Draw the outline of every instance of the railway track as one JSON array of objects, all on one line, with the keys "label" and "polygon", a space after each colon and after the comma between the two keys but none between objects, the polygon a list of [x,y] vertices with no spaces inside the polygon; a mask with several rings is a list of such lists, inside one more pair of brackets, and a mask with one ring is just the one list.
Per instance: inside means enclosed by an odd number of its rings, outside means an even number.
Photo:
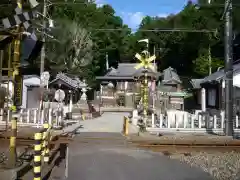
[{"label": "railway track", "polygon": [[240,146],[227,146],[221,145],[223,146],[217,145],[219,146],[209,145],[203,145],[205,144],[197,145],[171,145],[163,144],[153,145],[145,144],[147,145],[140,144],[142,145],[137,145],[135,146],[139,148],[151,150],[157,152],[161,152],[178,153],[182,153],[201,152],[236,152],[240,152]]},{"label": "railway track", "polygon": [[128,142],[134,146],[141,149],[154,151],[155,152],[161,152],[165,154],[180,153],[187,154],[197,152],[240,152],[240,141],[236,139],[232,139],[224,137],[216,138],[185,138],[187,139],[181,138],[171,138],[173,137],[167,138],[163,139],[142,139],[138,138],[128,139]]}]

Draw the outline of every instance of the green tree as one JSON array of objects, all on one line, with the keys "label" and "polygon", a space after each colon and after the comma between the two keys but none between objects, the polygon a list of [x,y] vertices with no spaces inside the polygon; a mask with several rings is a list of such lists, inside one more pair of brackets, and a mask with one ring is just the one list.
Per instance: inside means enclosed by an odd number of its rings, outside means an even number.
[{"label": "green tree", "polygon": [[[91,79],[94,79],[95,76],[104,74],[106,69],[105,64],[105,57],[107,52],[109,55],[109,61],[110,65],[116,65],[120,58],[120,54],[123,56],[128,54],[128,49],[126,48],[128,44],[128,37],[131,32],[129,28],[123,24],[121,17],[115,16],[115,10],[109,5],[105,5],[99,8],[97,7],[95,3],[91,1],[89,2],[82,0],[76,1],[77,2],[85,2],[82,4],[74,4],[74,3],[56,6],[51,10],[51,14],[54,19],[66,19],[70,21],[74,20],[77,23],[88,32],[91,34],[91,39],[93,43],[92,50],[93,50],[92,54],[93,58],[92,63],[88,67],[91,71]],[[113,31],[110,29],[121,29],[123,27],[125,31]],[[93,80],[91,84],[94,84]]]},{"label": "green tree", "polygon": [[[216,69],[213,67],[223,64],[224,54],[224,20],[221,19],[224,9],[223,5],[225,0],[215,0],[212,5],[208,5],[207,0],[203,0],[199,1],[200,7],[190,2],[186,4],[183,10],[177,14],[169,16],[165,18],[153,17],[148,16],[143,19],[139,29],[133,36],[138,39],[147,38],[154,44],[157,54],[157,61],[159,64],[159,69],[164,69],[170,66],[174,67],[178,72],[181,75],[192,77],[197,76],[203,76],[207,74],[198,69],[204,67],[208,67],[208,62],[206,59],[206,54],[199,53],[199,50],[206,49],[211,45],[211,57],[212,55],[213,73]],[[233,24],[234,32],[239,32],[240,28],[239,13],[236,6],[233,10]],[[164,32],[142,32],[143,29],[177,29],[184,30],[181,32],[170,32],[172,31]],[[207,30],[212,30],[216,29],[216,32],[189,32],[193,30]],[[151,48],[150,51],[154,51]],[[195,67],[199,65],[200,67]]]},{"label": "green tree", "polygon": [[218,68],[220,68],[224,66],[224,62],[221,60],[217,58],[213,57],[212,59],[211,54],[208,50],[204,49],[203,51],[199,53],[199,57],[193,62],[195,66],[194,66],[195,68],[194,69],[195,73],[203,77],[208,75],[209,73],[209,67],[211,67],[212,72],[214,72],[218,70]]},{"label": "green tree", "polygon": [[63,72],[81,77],[81,76],[86,77],[88,73],[85,69],[88,69],[89,65],[92,64],[93,56],[93,50],[92,52],[93,43],[90,34],[87,30],[83,28],[77,23],[73,21],[63,20],[58,20],[56,26],[53,31],[54,36],[55,40],[51,40],[47,42],[46,46],[47,60],[50,67],[51,71],[56,73],[60,71]]}]

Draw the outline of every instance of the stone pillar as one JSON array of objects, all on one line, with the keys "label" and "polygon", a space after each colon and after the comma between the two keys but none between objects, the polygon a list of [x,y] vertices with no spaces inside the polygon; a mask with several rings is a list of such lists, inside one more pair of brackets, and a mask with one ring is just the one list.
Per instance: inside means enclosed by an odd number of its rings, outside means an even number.
[{"label": "stone pillar", "polygon": [[204,113],[206,110],[206,92],[205,88],[202,88],[201,91],[201,109]]}]

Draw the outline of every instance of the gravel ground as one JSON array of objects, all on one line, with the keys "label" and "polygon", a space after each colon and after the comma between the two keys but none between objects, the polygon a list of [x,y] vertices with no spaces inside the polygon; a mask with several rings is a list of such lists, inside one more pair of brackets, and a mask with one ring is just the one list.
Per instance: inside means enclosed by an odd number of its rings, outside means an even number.
[{"label": "gravel ground", "polygon": [[204,171],[209,173],[217,180],[240,180],[240,153],[233,152],[229,153],[214,153],[201,152],[197,153],[192,153],[191,156],[186,156],[179,154],[171,155],[170,158],[175,159],[177,159],[188,164],[192,166],[199,167]]}]

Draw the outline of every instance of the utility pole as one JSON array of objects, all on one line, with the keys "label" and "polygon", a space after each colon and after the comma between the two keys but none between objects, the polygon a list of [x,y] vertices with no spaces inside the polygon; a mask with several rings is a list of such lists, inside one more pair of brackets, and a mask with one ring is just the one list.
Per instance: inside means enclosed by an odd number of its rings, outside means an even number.
[{"label": "utility pole", "polygon": [[109,63],[108,52],[106,52],[106,71],[108,71],[109,67]]},{"label": "utility pole", "polygon": [[44,71],[44,67],[45,55],[45,31],[47,23],[46,22],[47,6],[46,0],[44,0],[43,9],[43,20],[42,24],[43,22],[42,33],[42,39],[43,45],[41,51],[41,60],[40,73],[41,75]]},{"label": "utility pole", "polygon": [[2,84],[2,68],[3,64],[4,52],[3,50],[0,50],[0,88]]},{"label": "utility pole", "polygon": [[[42,77],[41,77],[44,71],[45,57],[45,32],[47,23],[46,21],[47,9],[47,5],[46,0],[44,0],[43,9],[43,20],[42,24],[43,22],[42,31],[42,41],[43,43],[41,51],[40,68],[40,75],[41,79],[40,86],[41,93],[40,104],[40,109],[44,108],[43,107],[43,99],[44,83]],[[41,117],[40,113],[41,114],[39,111],[39,116],[41,119]]]},{"label": "utility pole", "polygon": [[232,30],[232,0],[225,0],[225,82],[226,86],[225,91],[225,95],[226,111],[225,109],[226,117],[226,123],[225,132],[227,136],[233,136],[233,123],[235,118],[235,114],[233,111],[233,104],[234,106],[233,99],[233,70],[232,47],[233,43]]},{"label": "utility pole", "polygon": [[209,43],[208,51],[208,55],[209,67],[209,75],[213,74],[212,73],[212,65],[211,52],[211,47]]}]

